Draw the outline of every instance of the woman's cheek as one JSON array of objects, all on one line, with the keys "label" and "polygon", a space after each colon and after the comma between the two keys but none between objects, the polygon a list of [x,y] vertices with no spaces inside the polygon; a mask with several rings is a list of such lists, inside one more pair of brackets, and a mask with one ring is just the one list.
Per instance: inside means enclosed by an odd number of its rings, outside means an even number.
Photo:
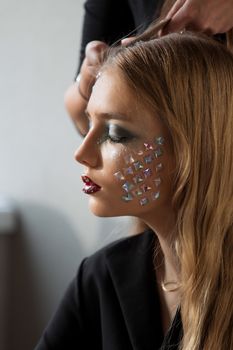
[{"label": "woman's cheek", "polygon": [[120,191],[119,199],[126,203],[134,202],[141,206],[144,206],[160,199],[161,195],[160,187],[163,180],[164,165],[165,144],[165,140],[162,136],[158,136],[151,140],[145,142],[134,149],[130,147],[126,147],[120,152],[112,153],[112,156],[115,163],[113,177],[114,184]]}]

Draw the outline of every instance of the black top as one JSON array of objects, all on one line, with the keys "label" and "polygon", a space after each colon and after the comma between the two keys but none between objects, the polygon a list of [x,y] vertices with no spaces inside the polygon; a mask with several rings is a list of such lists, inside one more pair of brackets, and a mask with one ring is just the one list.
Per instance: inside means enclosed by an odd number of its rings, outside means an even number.
[{"label": "black top", "polygon": [[80,65],[83,60],[86,44],[93,40],[101,40],[111,45],[111,44],[125,36],[136,29],[141,31],[147,27],[153,19],[157,18],[160,12],[163,0],[87,0],[84,5],[85,10],[82,37],[80,56]]},{"label": "black top", "polygon": [[162,349],[177,350],[179,341],[182,335],[180,312],[178,311],[168,332],[164,338],[161,322],[160,307],[153,262],[153,256],[155,240],[154,232],[147,231],[142,234],[120,240],[100,250],[82,262],[76,277],[70,285],[57,311],[45,331],[35,350],[82,350],[151,350]]}]

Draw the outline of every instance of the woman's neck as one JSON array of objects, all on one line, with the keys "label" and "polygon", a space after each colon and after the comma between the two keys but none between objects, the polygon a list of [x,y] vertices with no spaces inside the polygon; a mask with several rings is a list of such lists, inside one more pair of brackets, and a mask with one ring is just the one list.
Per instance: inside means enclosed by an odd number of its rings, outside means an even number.
[{"label": "woman's neck", "polygon": [[176,235],[175,226],[175,215],[171,214],[164,217],[159,216],[160,220],[154,218],[151,220],[147,220],[146,224],[151,228],[156,235],[158,242],[155,254],[154,264],[156,273],[156,279],[158,283],[158,291],[160,300],[162,324],[165,334],[175,314],[177,308],[180,303],[180,292],[179,288],[180,282],[179,277],[180,273],[178,260],[174,248],[174,239]]},{"label": "woman's neck", "polygon": [[147,226],[151,228],[156,235],[158,240],[159,255],[161,260],[161,264],[160,264],[163,269],[164,280],[171,280],[171,278],[178,278],[179,272],[179,266],[174,247],[174,241],[177,233],[176,230],[176,216],[173,210],[169,207],[164,210],[164,209],[155,215],[151,215],[151,216],[143,220]]},{"label": "woman's neck", "polygon": [[179,266],[170,240],[160,236],[156,232],[158,240],[158,252],[155,256],[154,262],[157,284],[157,288],[159,296],[160,301],[161,315],[161,319],[163,330],[165,335],[170,326],[180,302],[180,293]]}]

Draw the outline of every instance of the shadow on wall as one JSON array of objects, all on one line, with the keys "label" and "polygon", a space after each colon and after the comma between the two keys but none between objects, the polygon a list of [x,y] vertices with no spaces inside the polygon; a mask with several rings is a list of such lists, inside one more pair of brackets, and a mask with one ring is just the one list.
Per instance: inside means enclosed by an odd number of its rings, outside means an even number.
[{"label": "shadow on wall", "polygon": [[78,233],[74,231],[65,216],[61,213],[53,209],[32,203],[32,204],[21,205],[20,216],[21,214],[20,228],[16,235],[12,238],[11,273],[11,289],[9,297],[8,344],[6,350],[32,350],[37,342],[43,330],[52,314],[55,310],[69,282],[75,274],[79,264],[85,253],[80,243],[77,239]]}]

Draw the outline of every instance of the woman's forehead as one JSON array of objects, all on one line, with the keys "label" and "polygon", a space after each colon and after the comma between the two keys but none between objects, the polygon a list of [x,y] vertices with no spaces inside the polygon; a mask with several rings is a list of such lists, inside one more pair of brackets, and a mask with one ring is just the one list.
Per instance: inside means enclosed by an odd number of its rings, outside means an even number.
[{"label": "woman's forehead", "polygon": [[88,113],[95,116],[102,115],[106,117],[116,116],[116,119],[129,123],[144,125],[150,128],[158,122],[158,116],[156,116],[156,112],[147,106],[142,95],[130,88],[125,79],[122,72],[118,69],[114,68],[109,68],[101,73],[94,86],[88,107]]}]

